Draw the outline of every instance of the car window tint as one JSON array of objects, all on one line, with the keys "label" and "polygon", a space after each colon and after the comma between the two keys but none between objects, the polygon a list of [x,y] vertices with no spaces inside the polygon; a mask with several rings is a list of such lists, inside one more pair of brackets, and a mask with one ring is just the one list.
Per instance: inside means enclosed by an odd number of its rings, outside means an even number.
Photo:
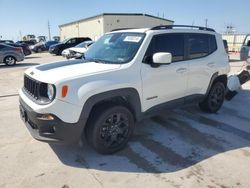
[{"label": "car window tint", "polygon": [[72,44],[76,43],[76,39],[75,38],[70,40],[66,43],[68,44]]},{"label": "car window tint", "polygon": [[189,34],[188,37],[188,55],[188,59],[192,59],[199,58],[206,56],[209,54],[209,50],[208,35],[204,34]]},{"label": "car window tint", "polygon": [[250,36],[248,36],[245,41],[245,44],[243,45],[250,46]]},{"label": "car window tint", "polygon": [[[160,35],[156,35],[152,40],[147,51],[145,59],[146,58],[150,58],[151,60],[154,53],[163,52],[168,52],[172,54],[172,62],[175,62],[184,60],[184,35],[182,34],[164,34]],[[144,59],[147,61],[149,60]]]},{"label": "car window tint", "polygon": [[[208,35],[209,37],[209,54],[210,54],[217,50],[217,44],[216,39],[214,35]],[[226,40],[224,46],[225,44],[225,48],[228,48],[227,42]]]}]

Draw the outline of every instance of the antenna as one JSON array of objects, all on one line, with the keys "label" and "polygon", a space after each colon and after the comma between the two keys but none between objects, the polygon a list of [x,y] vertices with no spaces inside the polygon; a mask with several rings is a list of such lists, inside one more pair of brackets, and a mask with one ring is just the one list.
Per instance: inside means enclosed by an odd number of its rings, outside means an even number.
[{"label": "antenna", "polygon": [[208,26],[208,19],[206,17],[205,22],[205,28],[209,27]]}]

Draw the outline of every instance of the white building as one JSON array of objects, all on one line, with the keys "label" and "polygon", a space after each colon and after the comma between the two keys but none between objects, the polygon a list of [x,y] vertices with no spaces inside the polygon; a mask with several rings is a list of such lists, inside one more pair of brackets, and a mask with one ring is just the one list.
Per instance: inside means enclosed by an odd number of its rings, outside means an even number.
[{"label": "white building", "polygon": [[60,30],[60,34],[61,40],[72,37],[89,37],[93,40],[95,40],[101,36],[105,33],[115,29],[124,28],[148,28],[159,25],[173,25],[174,21],[163,18],[150,15],[146,14],[134,13],[104,13],[102,14],[87,18],[64,24],[59,26]]},{"label": "white building", "polygon": [[246,34],[223,34],[222,36],[223,40],[227,40],[228,44],[229,51],[232,51],[239,52],[244,40],[246,36]]}]

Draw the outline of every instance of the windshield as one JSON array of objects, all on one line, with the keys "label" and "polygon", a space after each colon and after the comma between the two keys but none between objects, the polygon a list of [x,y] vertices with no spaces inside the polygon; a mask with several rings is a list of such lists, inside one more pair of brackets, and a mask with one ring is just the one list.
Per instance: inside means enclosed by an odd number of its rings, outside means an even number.
[{"label": "windshield", "polygon": [[137,52],[144,38],[145,34],[143,33],[111,33],[103,36],[89,48],[89,49],[85,54],[85,59],[88,61],[95,61],[109,63],[121,64],[126,63],[133,59],[133,58]]}]

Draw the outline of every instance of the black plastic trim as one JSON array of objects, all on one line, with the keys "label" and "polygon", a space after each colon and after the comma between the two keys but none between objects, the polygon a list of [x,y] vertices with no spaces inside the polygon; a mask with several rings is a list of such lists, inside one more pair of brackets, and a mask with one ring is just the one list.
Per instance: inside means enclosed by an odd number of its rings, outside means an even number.
[{"label": "black plastic trim", "polygon": [[92,96],[86,101],[83,107],[80,118],[84,119],[88,118],[94,106],[99,103],[105,101],[111,100],[112,98],[119,97],[125,97],[127,101],[132,109],[135,115],[136,119],[140,119],[141,113],[141,102],[139,94],[136,89],[132,88],[122,88],[124,89],[119,89],[105,92]]},{"label": "black plastic trim", "polygon": [[82,132],[86,123],[87,119],[81,119],[76,123],[67,123],[58,118],[55,114],[51,114],[54,118],[55,119],[50,121],[38,119],[39,116],[40,117],[45,114],[41,114],[37,113],[31,108],[20,98],[19,97],[20,107],[20,112],[21,118],[24,122],[30,133],[34,138],[40,141],[49,142],[64,143],[66,144],[75,142],[79,140],[82,134]]},{"label": "black plastic trim", "polygon": [[186,25],[161,25],[154,27],[149,30],[164,30],[176,28],[184,28],[197,29],[207,31],[215,32],[215,31],[214,29],[200,26]]}]

